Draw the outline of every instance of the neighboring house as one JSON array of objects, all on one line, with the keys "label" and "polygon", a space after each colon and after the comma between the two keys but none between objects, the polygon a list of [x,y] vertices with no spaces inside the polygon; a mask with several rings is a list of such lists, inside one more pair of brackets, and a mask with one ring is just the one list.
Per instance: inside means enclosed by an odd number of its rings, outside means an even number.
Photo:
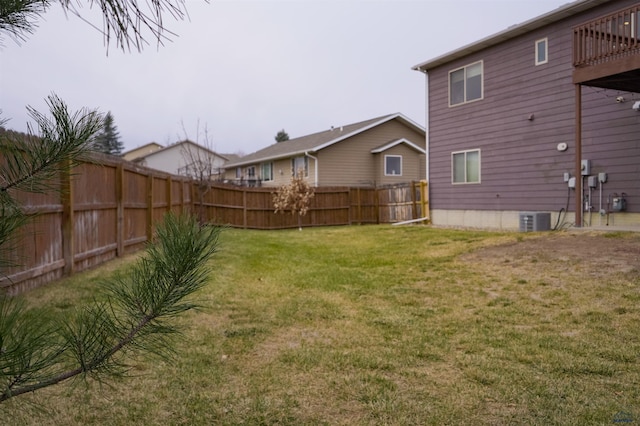
[{"label": "neighboring house", "polygon": [[301,170],[311,186],[372,186],[407,182],[425,179],[426,160],[424,147],[425,129],[400,113],[396,113],[353,124],[332,128],[328,130],[274,144],[261,150],[226,164],[226,180],[239,184],[248,185],[279,186],[289,183],[295,170]]},{"label": "neighboring house", "polygon": [[427,175],[430,191],[431,220],[437,225],[508,229],[523,229],[535,218],[546,228],[545,223],[581,226],[640,226],[640,3],[636,1],[581,0],[570,3],[546,14],[414,67],[427,75]]},{"label": "neighboring house", "polygon": [[163,146],[154,142],[149,143],[131,150],[127,151],[122,154],[122,158],[129,161],[133,161],[141,157],[143,157],[151,153],[163,148]]},{"label": "neighboring house", "polygon": [[191,177],[195,179],[212,180],[217,180],[222,178],[224,171],[224,165],[229,159],[207,148],[188,140],[185,140],[151,152],[145,155],[137,157],[134,162],[147,167],[173,174]]}]

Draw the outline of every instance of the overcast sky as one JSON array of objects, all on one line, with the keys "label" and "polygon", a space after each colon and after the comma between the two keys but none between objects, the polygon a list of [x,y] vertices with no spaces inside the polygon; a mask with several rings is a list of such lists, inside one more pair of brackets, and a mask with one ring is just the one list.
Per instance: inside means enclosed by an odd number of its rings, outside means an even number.
[{"label": "overcast sky", "polygon": [[[381,1],[331,0],[263,1],[186,0],[190,19],[176,22],[167,16],[165,25],[178,35],[163,47],[149,46],[142,52],[123,53],[112,46],[107,51],[100,33],[76,17],[66,17],[57,4],[41,18],[36,32],[19,45],[4,35],[0,49],[0,108],[11,129],[26,131],[26,105],[47,113],[44,100],[51,92],[59,95],[73,111],[85,107],[111,112],[126,151],[153,141],[167,145],[186,138],[203,143],[206,126],[211,146],[220,153],[250,153],[274,143],[274,136],[282,128],[293,138],[399,111],[420,125],[425,125],[425,77],[411,67],[545,13],[570,2],[566,0],[445,0]],[[99,15],[85,7],[83,13],[101,27]]]}]

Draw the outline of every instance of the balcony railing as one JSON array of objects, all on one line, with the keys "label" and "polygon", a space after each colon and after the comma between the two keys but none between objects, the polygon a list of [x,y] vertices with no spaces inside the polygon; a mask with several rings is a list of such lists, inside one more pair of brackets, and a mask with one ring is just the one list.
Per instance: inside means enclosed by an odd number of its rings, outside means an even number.
[{"label": "balcony railing", "polygon": [[615,60],[623,59],[626,57],[640,53],[640,31],[639,27],[640,15],[640,4],[606,16],[601,17],[575,27],[573,39],[574,44],[573,53],[573,67],[581,67],[601,64]]}]

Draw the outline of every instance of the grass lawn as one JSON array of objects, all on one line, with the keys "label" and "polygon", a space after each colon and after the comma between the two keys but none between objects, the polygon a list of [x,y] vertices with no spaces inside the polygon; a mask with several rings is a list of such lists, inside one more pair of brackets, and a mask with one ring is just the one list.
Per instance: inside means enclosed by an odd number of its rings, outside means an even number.
[{"label": "grass lawn", "polygon": [[[89,381],[59,385],[4,403],[0,409],[2,424],[75,425],[181,425],[381,425],[501,425],[505,424],[580,425],[640,422],[640,235],[623,233],[602,235],[567,233],[519,234],[434,229],[429,227],[355,226],[282,231],[224,230],[209,286],[199,294],[205,307],[181,318],[185,333],[176,343],[177,358],[171,362],[155,359],[137,361],[129,377],[101,384]],[[126,258],[26,294],[29,305],[47,308],[43,315],[62,315],[95,296],[96,282],[115,268],[124,268],[134,257]]]}]

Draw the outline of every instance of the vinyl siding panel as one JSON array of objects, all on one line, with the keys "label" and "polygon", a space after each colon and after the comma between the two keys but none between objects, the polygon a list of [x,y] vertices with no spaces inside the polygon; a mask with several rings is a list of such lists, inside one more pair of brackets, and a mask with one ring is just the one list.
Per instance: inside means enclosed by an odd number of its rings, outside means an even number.
[{"label": "vinyl siding panel", "polygon": [[[527,210],[557,211],[568,206],[573,211],[575,193],[568,190],[562,174],[569,171],[573,177],[575,166],[575,89],[572,83],[572,26],[635,2],[613,2],[582,15],[546,27],[429,71],[429,95],[430,169],[430,202],[433,209],[476,210]],[[640,212],[640,152],[639,147],[640,113],[631,110],[631,103],[615,103],[616,91],[583,87],[583,130],[582,157],[592,161],[591,174],[607,172],[610,180],[603,186],[603,194],[626,192],[629,211]],[[484,82],[484,100],[452,107],[448,107],[448,71],[483,60]],[[452,185],[451,152],[472,149],[481,149],[481,184]],[[534,66],[535,40],[548,37],[548,63]],[[570,146],[566,152],[558,152],[556,148],[561,141]]]},{"label": "vinyl siding panel", "polygon": [[[378,157],[385,154],[373,154],[371,151],[400,138],[405,138],[420,147],[425,147],[425,135],[406,126],[397,120],[392,120],[374,128],[370,129],[344,141],[338,143],[321,150],[315,154],[319,160],[319,186],[334,186],[338,185],[355,186],[372,186],[395,181],[397,177],[381,180],[378,161],[382,161]],[[409,167],[407,174],[403,173],[401,181],[406,182],[413,180],[424,179],[424,174],[420,178],[418,168],[414,165],[423,154],[409,148],[412,154],[406,153],[407,158],[403,157],[403,163],[408,161]],[[417,159],[408,159],[412,155]]]}]

